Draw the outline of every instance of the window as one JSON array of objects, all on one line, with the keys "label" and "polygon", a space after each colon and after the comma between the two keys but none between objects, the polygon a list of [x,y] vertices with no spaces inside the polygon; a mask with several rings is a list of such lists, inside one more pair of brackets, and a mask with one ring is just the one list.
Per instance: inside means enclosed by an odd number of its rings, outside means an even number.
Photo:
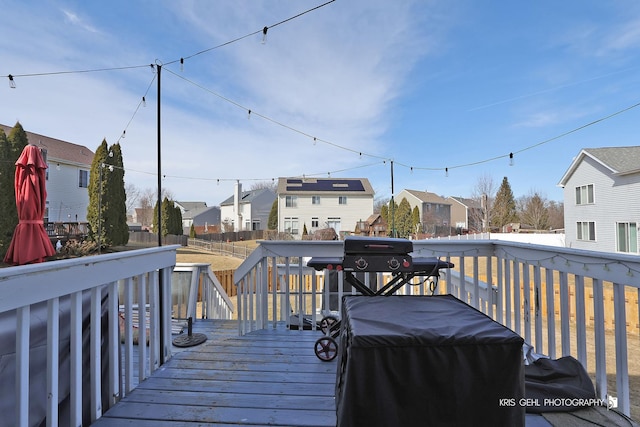
[{"label": "window", "polygon": [[88,188],[89,174],[90,173],[86,170],[79,170],[79,187],[82,188]]},{"label": "window", "polygon": [[590,204],[594,204],[594,189],[593,184],[576,187],[576,205]]},{"label": "window", "polygon": [[284,231],[292,234],[295,235],[299,234],[299,223],[298,218],[285,218],[284,223]]},{"label": "window", "polygon": [[347,197],[345,196],[339,196],[338,199],[338,204],[341,205],[346,205],[347,203]]},{"label": "window", "polygon": [[624,223],[617,223],[617,251],[621,252],[634,253],[638,253],[637,224],[634,222],[628,222]]},{"label": "window", "polygon": [[590,241],[595,241],[595,222],[577,222],[577,240]]},{"label": "window", "polygon": [[320,196],[312,196],[312,205],[320,205]]},{"label": "window", "polygon": [[285,206],[290,208],[294,208],[297,207],[297,196],[285,196]]},{"label": "window", "polygon": [[313,217],[311,220],[311,226],[312,228],[316,228],[319,227],[319,221],[317,217]]}]

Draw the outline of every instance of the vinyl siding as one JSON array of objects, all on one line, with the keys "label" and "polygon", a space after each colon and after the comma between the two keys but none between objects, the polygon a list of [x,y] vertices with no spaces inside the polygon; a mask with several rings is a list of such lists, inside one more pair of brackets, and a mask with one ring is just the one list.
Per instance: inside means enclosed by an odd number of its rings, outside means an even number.
[{"label": "vinyl siding", "polygon": [[[315,194],[315,196],[320,196],[320,205],[312,205],[312,195],[296,195],[297,199],[297,207],[285,207],[285,195],[278,195],[279,227],[280,230],[284,230],[284,224],[285,218],[298,218],[299,224],[299,234],[294,237],[300,240],[305,224],[309,233],[311,233],[316,229],[311,227],[311,222],[312,218],[318,218],[319,225],[318,229],[325,228],[329,218],[340,218],[340,232],[354,232],[357,221],[364,220],[373,214],[373,195],[359,196],[346,193],[339,193],[333,192],[330,194]],[[339,205],[339,196],[347,196],[347,205]]]},{"label": "vinyl siding", "polygon": [[[566,182],[564,189],[565,223],[566,246],[575,248],[608,252],[617,252],[616,223],[621,222],[634,222],[640,225],[640,174],[635,174],[624,176],[616,176],[607,168],[586,155]],[[577,221],[595,222],[595,241],[577,240]],[[588,204],[576,205],[576,186],[594,185],[594,204]]]}]

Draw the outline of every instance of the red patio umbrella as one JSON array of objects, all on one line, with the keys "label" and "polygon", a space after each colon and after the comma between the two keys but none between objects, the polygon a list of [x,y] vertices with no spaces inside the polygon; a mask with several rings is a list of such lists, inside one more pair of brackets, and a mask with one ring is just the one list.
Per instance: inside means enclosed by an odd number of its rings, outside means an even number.
[{"label": "red patio umbrella", "polygon": [[15,183],[15,195],[19,222],[15,229],[8,251],[4,259],[5,264],[20,265],[45,261],[45,257],[55,254],[55,250],[43,226],[43,220],[46,203],[46,183],[45,170],[47,166],[38,147],[34,145],[27,145],[16,162]]}]

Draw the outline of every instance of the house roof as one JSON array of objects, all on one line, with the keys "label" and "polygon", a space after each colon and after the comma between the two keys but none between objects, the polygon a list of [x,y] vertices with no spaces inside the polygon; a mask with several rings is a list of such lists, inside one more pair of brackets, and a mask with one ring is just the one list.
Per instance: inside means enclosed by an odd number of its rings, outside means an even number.
[{"label": "house roof", "polygon": [[325,179],[321,178],[279,178],[277,192],[279,195],[284,194],[309,195],[322,194],[347,194],[372,195],[375,193],[367,178],[349,178],[333,179],[329,178]]},{"label": "house roof", "polygon": [[206,207],[201,207],[192,209],[184,212],[186,213],[183,215],[183,219],[193,219],[202,214],[212,210],[221,210],[216,206],[208,207],[204,206]]},{"label": "house roof", "polygon": [[[94,154],[91,150],[84,146],[60,140],[35,133],[25,130],[29,143],[38,146],[47,150],[47,162],[55,161],[90,166],[92,162]],[[8,136],[13,127],[0,124],[0,129],[1,127]]]},{"label": "house roof", "polygon": [[611,171],[615,175],[626,175],[640,172],[640,146],[626,146],[624,147],[585,148],[581,150],[578,156],[576,156],[570,166],[561,179],[557,186],[564,187],[568,180],[585,157],[589,157]]},{"label": "house roof", "polygon": [[[424,191],[405,189],[402,190],[412,195],[421,201],[427,203],[449,204],[446,200],[437,194]],[[398,202],[398,200],[395,201]]]},{"label": "house roof", "polygon": [[[250,203],[256,198],[266,192],[273,194],[272,190],[264,188],[260,189],[252,190],[242,192],[241,197],[240,204]],[[228,206],[234,204],[234,194],[220,203],[220,206]]]},{"label": "house roof", "polygon": [[451,196],[447,199],[450,199],[466,207],[471,208],[479,208],[481,207],[479,202],[475,200],[467,198],[459,197],[455,196]]},{"label": "house roof", "polygon": [[188,202],[176,201],[175,204],[180,206],[181,207],[186,211],[192,211],[192,210],[205,208],[207,207],[206,202]]}]

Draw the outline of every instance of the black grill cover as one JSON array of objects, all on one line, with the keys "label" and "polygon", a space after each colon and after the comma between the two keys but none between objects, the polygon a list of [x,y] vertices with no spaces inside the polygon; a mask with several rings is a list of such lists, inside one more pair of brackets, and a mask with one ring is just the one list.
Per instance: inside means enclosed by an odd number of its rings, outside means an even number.
[{"label": "black grill cover", "polygon": [[343,302],[336,388],[337,426],[468,426],[473,425],[518,426],[524,425],[525,415],[524,407],[518,404],[511,406],[511,401],[519,402],[524,396],[524,367],[522,351],[523,338],[461,301],[450,295],[435,296],[345,296]]},{"label": "black grill cover", "polygon": [[395,238],[358,237],[345,237],[344,244],[345,255],[370,255],[377,254],[398,255],[407,254],[413,251],[413,242],[407,239]]}]

